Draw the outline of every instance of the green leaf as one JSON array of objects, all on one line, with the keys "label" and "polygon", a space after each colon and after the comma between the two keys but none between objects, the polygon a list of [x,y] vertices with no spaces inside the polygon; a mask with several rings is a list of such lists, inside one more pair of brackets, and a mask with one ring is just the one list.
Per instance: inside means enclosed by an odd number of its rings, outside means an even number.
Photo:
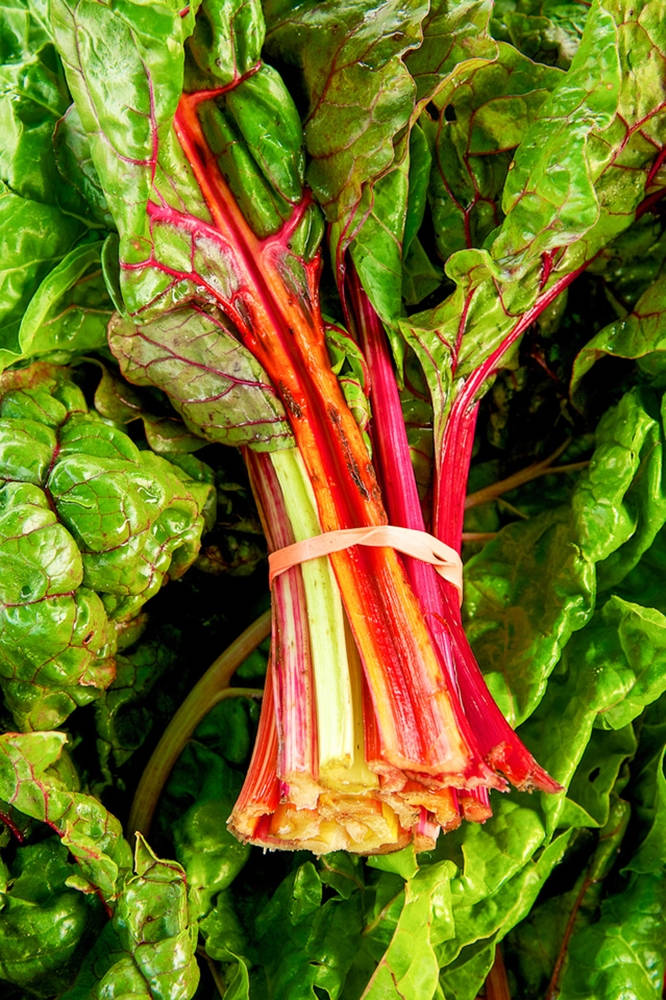
[{"label": "green leaf", "polygon": [[420,24],[427,11],[427,5],[418,0],[402,3],[386,0],[379,6],[371,0],[351,5],[337,1],[323,5],[305,2],[290,10],[283,10],[279,3],[266,4],[269,51],[281,52],[300,64],[310,105],[305,127],[305,139],[311,162],[308,172],[308,181],[330,221],[346,216],[360,202],[362,184],[389,167],[393,159],[393,139],[407,123],[413,107],[414,85],[400,57],[419,42]]},{"label": "green leaf", "polygon": [[67,850],[55,837],[36,844],[30,844],[17,848],[9,885],[4,886],[0,898],[0,979],[30,991],[31,995],[45,996],[66,989],[76,968],[76,961],[81,959],[81,949],[85,944],[86,932],[98,922],[101,908],[95,898],[68,888],[67,881],[72,872],[72,866],[67,860]]},{"label": "green leaf", "polygon": [[189,429],[208,439],[237,446],[250,445],[260,450],[291,446],[292,438],[281,403],[261,367],[247,349],[243,347],[218,317],[184,306],[164,314],[153,322],[137,326],[134,322],[115,317],[109,327],[109,342],[126,378],[138,385],[155,385],[167,393]]},{"label": "green leaf", "polygon": [[[164,459],[138,448],[124,433],[89,410],[78,387],[68,380],[66,370],[52,370],[33,388],[12,388],[12,378],[6,377],[7,392],[0,392],[0,579],[0,674],[7,704],[20,726],[37,729],[59,724],[77,705],[89,703],[113,680],[118,627],[132,619],[167,578],[182,574],[195,558],[213,498],[210,484],[196,482]],[[28,381],[32,369],[25,369],[21,375]]]},{"label": "green leaf", "polygon": [[[656,408],[655,401],[633,390],[604,416],[596,432],[597,445],[588,468],[574,488],[570,509],[560,508],[508,526],[466,566],[466,608],[471,620],[468,633],[495,697],[509,720],[520,721],[529,715],[543,693],[546,678],[555,665],[570,634],[588,622],[598,588],[604,590],[622,579],[650,547],[666,519],[666,509],[661,490],[662,431],[650,411]],[[633,636],[643,628],[652,632],[649,657],[659,648],[661,616],[650,609],[632,609],[614,597],[604,611],[610,632],[624,647],[633,662]],[[652,672],[639,666],[618,698],[623,699],[635,682],[640,705],[659,695]],[[625,722],[615,715],[618,729],[636,715],[635,706],[629,697]],[[619,626],[623,607],[627,608],[625,625]],[[647,671],[640,682],[635,677],[643,670]],[[618,663],[626,658],[620,653]]]},{"label": "green leaf", "polygon": [[213,960],[237,964],[232,974],[239,982],[239,986],[244,981],[249,984],[246,962],[240,957],[247,949],[247,939],[236,912],[231,891],[220,891],[217,896],[213,906],[205,916],[199,919],[199,929],[204,939],[206,952]]},{"label": "green leaf", "polygon": [[73,5],[64,0],[53,0],[50,6],[53,35],[84,130],[89,137],[92,158],[111,213],[121,234],[142,233],[146,226],[146,207],[156,166],[155,153],[170,127],[173,114],[182,91],[184,59],[183,43],[193,29],[194,7],[182,15],[182,4],[173,0],[155,0],[138,6],[127,0],[112,6],[98,5],[89,0]]},{"label": "green leaf", "polygon": [[462,64],[462,72],[467,73],[467,64],[472,65],[477,60],[493,59],[497,48],[494,40],[489,37],[488,28],[491,5],[487,0],[434,0],[423,23],[423,43],[417,48],[408,54],[405,61],[415,81],[419,103],[424,104],[438,93],[441,87],[447,85],[449,74],[456,72],[458,66]]},{"label": "green leaf", "polygon": [[190,1000],[195,992],[200,978],[195,956],[196,926],[190,921],[185,874],[176,862],[158,859],[139,834],[135,851],[134,870],[126,879],[119,894],[113,916],[88,957],[73,987],[63,995],[63,1000],[117,1000],[128,997],[147,1000]]},{"label": "green leaf", "polygon": [[240,788],[239,778],[218,755],[197,745],[192,751],[194,756],[195,772],[204,776],[199,788],[190,783],[189,790],[195,800],[176,820],[171,829],[177,859],[184,866],[199,916],[205,916],[212,910],[214,897],[229,887],[249,858],[250,847],[240,843],[225,827]]},{"label": "green leaf", "polygon": [[[0,177],[18,196],[45,204],[57,205],[59,189],[62,185],[53,154],[53,136],[58,120],[68,107],[69,100],[63,72],[53,45],[43,36],[41,28],[30,10],[3,6],[1,30],[9,51],[0,54],[0,129],[3,139],[0,155]],[[23,51],[16,52],[17,42]]]},{"label": "green leaf", "polygon": [[[198,8],[194,30],[187,42],[188,51],[199,70],[211,78],[211,83],[224,86],[247,73],[259,62],[265,33],[264,19],[261,4],[256,0],[205,0]],[[188,86],[187,90],[194,90],[194,86]]]},{"label": "green leaf", "polygon": [[573,507],[580,526],[581,543],[588,556],[600,564],[598,572],[600,589],[606,589],[618,584],[651,545],[666,519],[666,500],[662,488],[663,431],[658,418],[659,402],[649,393],[633,390],[602,417],[596,432],[597,446],[586,475],[582,477],[574,496]]},{"label": "green leaf", "polygon": [[85,882],[79,881],[77,888],[87,884],[88,891],[97,889],[106,901],[113,901],[118,891],[118,878],[130,865],[129,847],[123,839],[120,823],[93,797],[66,787],[51,769],[61,754],[66,737],[57,731],[26,734],[5,734],[0,737],[0,798],[11,801],[16,809],[35,819],[46,823],[57,832],[62,842],[75,858],[85,878]]},{"label": "green leaf", "polygon": [[304,175],[301,122],[293,102],[281,78],[270,66],[262,64],[256,72],[239,82],[216,104],[206,102],[200,113],[204,134],[244,216],[256,234],[263,237],[275,232],[291,215],[302,194]]},{"label": "green leaf", "polygon": [[[527,918],[508,936],[504,950],[505,958],[516,969],[521,995],[530,1000],[543,997],[560,960],[566,956],[571,932],[587,926],[597,918],[599,903],[604,890],[604,881],[611,871],[626,832],[630,809],[627,803],[615,798],[607,822],[595,838],[586,831],[572,841],[569,858],[565,857],[563,874],[554,873],[544,898],[539,900]],[[579,875],[567,885],[567,872],[572,866],[577,873],[581,864],[581,851],[589,846],[591,840],[592,850]],[[550,887],[554,894],[547,892]]]},{"label": "green leaf", "polygon": [[526,55],[535,61],[556,65],[562,68],[568,67],[578,47],[587,14],[586,8],[575,2],[551,2],[540,0],[499,0],[494,4],[491,26],[493,35],[511,42]]},{"label": "green leaf", "polygon": [[572,371],[570,391],[573,400],[580,403],[583,397],[582,381],[597,361],[605,356],[636,359],[640,370],[650,377],[662,381],[665,369],[664,358],[666,343],[663,332],[663,317],[666,310],[666,272],[662,272],[654,283],[648,287],[629,314],[600,330],[581,350],[576,357]]},{"label": "green leaf", "polygon": [[602,609],[601,614],[607,635],[613,637],[613,644],[608,643],[606,651],[607,669],[615,674],[616,702],[605,709],[599,723],[606,728],[619,729],[637,717],[646,705],[657,699],[666,689],[666,671],[663,666],[666,646],[666,618],[654,609],[630,604],[613,595]]},{"label": "green leaf", "polygon": [[113,228],[113,222],[101,184],[91,157],[90,143],[75,105],[71,105],[56,125],[53,137],[53,151],[61,182],[57,195],[58,204],[70,215],[81,216],[93,226],[100,225],[107,229]]},{"label": "green leaf", "polygon": [[284,881],[272,898],[257,916],[255,931],[258,964],[262,972],[261,978],[255,976],[256,989],[262,990],[261,982],[269,983],[269,995],[297,1000],[316,997],[315,987],[335,1000],[344,996],[341,992],[347,972],[354,958],[356,944],[362,927],[361,902],[357,893],[347,900],[332,898],[322,904],[322,884],[313,863],[306,862]]},{"label": "green leaf", "polygon": [[604,1000],[609,997],[630,996],[639,1000],[653,1000],[662,989],[666,955],[663,939],[663,910],[666,899],[663,880],[660,876],[633,874],[625,890],[607,898],[602,904],[599,920],[572,937],[558,995],[564,1000]]},{"label": "green leaf", "polygon": [[636,818],[640,822],[642,837],[636,852],[625,866],[623,872],[630,871],[642,874],[659,874],[666,863],[666,841],[664,834],[666,827],[666,777],[664,773],[664,747],[666,743],[663,719],[663,706],[665,700],[663,696],[650,707],[641,720],[639,752],[635,761],[631,782],[632,797],[635,803]]},{"label": "green leaf", "polygon": [[111,684],[95,703],[95,720],[97,732],[97,747],[103,774],[109,783],[112,779],[112,771],[126,762],[151,734],[154,724],[154,712],[150,699],[166,670],[177,662],[177,652],[159,640],[140,642],[139,646],[116,658],[116,674]]},{"label": "green leaf", "polygon": [[[453,395],[451,372],[456,371],[456,395],[475,372],[478,383],[472,382],[477,395],[485,382],[478,370],[489,357],[496,358],[492,371],[502,362],[501,353],[595,254],[634,221],[657,149],[663,144],[664,116],[659,112],[665,96],[664,82],[655,80],[653,70],[666,47],[653,4],[638,10],[610,3],[605,8],[596,3],[586,23],[586,35],[567,74],[563,74],[520,143],[504,189],[502,208],[507,215],[486,249],[460,250],[449,257],[445,270],[457,288],[440,306],[401,322],[399,329],[421,359],[432,396],[435,413],[435,445],[438,454]],[[637,61],[630,46],[639,39],[644,62]],[[641,94],[640,109],[630,96],[638,90]],[[560,153],[565,144],[568,152],[565,161]]]},{"label": "green leaf", "polygon": [[365,1000],[383,1000],[383,998],[408,996],[429,997],[434,995],[439,977],[439,961],[434,949],[453,934],[454,918],[451,882],[455,869],[451,862],[444,861],[422,869],[405,883],[404,904],[389,946],[379,962],[362,995]]},{"label": "green leaf", "polygon": [[19,331],[23,315],[33,295],[46,275],[71,249],[81,230],[80,223],[63,215],[58,208],[22,197],[0,182],[0,371],[22,356]]},{"label": "green leaf", "polygon": [[454,251],[473,246],[482,246],[503,217],[500,204],[515,147],[519,146],[529,129],[537,120],[550,91],[557,85],[561,74],[550,68],[538,67],[509,45],[499,44],[493,58],[460,64],[435,97],[433,106],[439,110],[439,118],[432,122],[426,113],[422,119],[433,146],[434,166],[429,194],[438,252],[445,262]]},{"label": "green leaf", "polygon": [[28,359],[42,355],[55,355],[60,361],[69,361],[72,354],[94,350],[106,344],[106,328],[112,313],[100,265],[101,242],[80,245],[68,253],[41,283],[31,300],[20,324],[19,337],[23,358]]},{"label": "green leaf", "polygon": [[616,24],[611,13],[597,5],[588,16],[584,35],[570,69],[542,107],[542,120],[535,123],[516,155],[503,193],[502,208],[509,219],[493,246],[496,258],[513,271],[528,248],[531,255],[551,250],[578,238],[597,222],[599,211],[591,175],[605,165],[603,161],[595,162],[587,146],[592,131],[603,131],[612,123],[618,107],[622,68],[619,59]]},{"label": "green leaf", "polygon": [[[632,725],[628,725],[610,732],[594,728],[567,790],[567,802],[564,808],[570,825],[603,825],[607,823],[611,804],[611,791],[618,788],[619,777],[623,764],[632,757],[636,750],[637,743]],[[584,815],[579,814],[570,807],[574,802]]]},{"label": "green leaf", "polygon": [[494,541],[487,544],[479,555],[469,560],[466,567],[466,609],[470,620],[467,631],[494,697],[507,718],[515,725],[529,715],[542,696],[548,675],[557,663],[572,632],[582,627],[588,620],[593,607],[595,580],[593,567],[581,549],[567,510],[561,510],[507,526]]},{"label": "green leaf", "polygon": [[326,341],[332,369],[337,376],[347,403],[362,430],[367,430],[371,417],[370,405],[368,395],[369,376],[365,359],[357,344],[345,330],[332,324],[326,324]]}]

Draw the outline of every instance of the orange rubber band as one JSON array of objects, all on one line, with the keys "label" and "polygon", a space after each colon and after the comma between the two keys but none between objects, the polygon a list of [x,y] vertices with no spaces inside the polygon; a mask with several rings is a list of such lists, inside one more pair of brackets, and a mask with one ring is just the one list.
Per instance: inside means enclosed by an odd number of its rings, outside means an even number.
[{"label": "orange rubber band", "polygon": [[380,525],[330,531],[295,543],[277,550],[269,555],[269,584],[277,576],[288,569],[303,562],[338,552],[355,545],[362,545],[374,547],[390,547],[402,553],[432,565],[439,574],[457,589],[462,604],[463,576],[461,557],[455,550],[425,531],[390,525]]}]

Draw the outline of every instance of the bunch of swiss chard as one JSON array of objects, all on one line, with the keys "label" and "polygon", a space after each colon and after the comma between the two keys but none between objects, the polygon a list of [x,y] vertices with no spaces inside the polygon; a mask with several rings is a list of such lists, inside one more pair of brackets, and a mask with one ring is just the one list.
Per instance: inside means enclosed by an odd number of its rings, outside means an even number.
[{"label": "bunch of swiss chard", "polygon": [[[509,978],[521,997],[659,997],[664,965],[658,926],[663,897],[665,620],[662,613],[664,394],[663,358],[666,27],[660,3],[541,4],[204,1],[200,4],[17,0],[0,17],[3,147],[0,381],[0,671],[6,718],[0,786],[4,841],[0,978],[33,996],[474,998],[487,975],[502,980],[495,949],[502,937]],[[187,665],[200,672],[267,596],[250,487],[270,552],[317,542],[271,575],[271,608],[221,657],[175,712],[188,687]],[[141,778],[127,826],[140,831],[133,858],[116,817],[161,726],[163,735]],[[174,760],[151,837],[173,861],[160,860],[143,836]],[[246,843],[314,852],[261,858]],[[470,539],[462,610],[457,552]],[[251,658],[229,678],[270,627],[270,649]]]}]

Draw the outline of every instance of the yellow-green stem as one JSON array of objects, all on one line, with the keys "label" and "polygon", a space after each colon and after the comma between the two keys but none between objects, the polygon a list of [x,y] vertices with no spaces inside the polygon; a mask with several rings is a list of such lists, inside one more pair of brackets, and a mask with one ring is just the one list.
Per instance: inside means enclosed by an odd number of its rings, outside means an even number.
[{"label": "yellow-green stem", "polygon": [[[357,755],[355,749],[356,738],[353,700],[342,602],[336,579],[328,559],[324,557],[302,563],[301,568],[307,607],[316,701],[320,773],[322,780],[350,772]],[[300,541],[322,533],[314,493],[303,461],[297,449],[285,449],[272,453],[271,458],[282,491],[285,505],[295,540]],[[372,782],[373,775],[368,771],[368,777]]]},{"label": "yellow-green stem", "polygon": [[163,733],[144,770],[136,790],[130,811],[127,827],[130,835],[138,831],[147,836],[153,815],[163,788],[182,750],[205,715],[219,702],[230,697],[244,697],[255,698],[263,696],[262,690],[251,688],[229,688],[230,681],[235,671],[270,633],[271,623],[270,612],[265,612],[250,625],[212,664],[192,689],[172,718]]},{"label": "yellow-green stem", "polygon": [[556,474],[564,474],[584,469],[590,463],[586,460],[553,467],[552,463],[566,448],[570,442],[567,441],[548,457],[522,469],[512,475],[467,495],[464,506],[466,510],[497,499],[504,494],[528,482],[545,475]]}]

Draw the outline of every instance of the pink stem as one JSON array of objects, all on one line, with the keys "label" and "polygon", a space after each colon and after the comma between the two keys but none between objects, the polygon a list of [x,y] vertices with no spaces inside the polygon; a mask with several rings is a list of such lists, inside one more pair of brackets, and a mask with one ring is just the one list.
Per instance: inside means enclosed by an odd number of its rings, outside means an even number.
[{"label": "pink stem", "polygon": [[[290,776],[301,775],[316,780],[318,773],[317,735],[310,645],[305,594],[300,568],[293,567],[274,579],[272,586],[272,633],[271,654],[273,662],[273,686],[276,724],[278,735],[278,774],[288,780]],[[295,539],[284,504],[281,488],[269,454],[245,449],[244,456],[269,549],[273,551],[293,543]]]}]

